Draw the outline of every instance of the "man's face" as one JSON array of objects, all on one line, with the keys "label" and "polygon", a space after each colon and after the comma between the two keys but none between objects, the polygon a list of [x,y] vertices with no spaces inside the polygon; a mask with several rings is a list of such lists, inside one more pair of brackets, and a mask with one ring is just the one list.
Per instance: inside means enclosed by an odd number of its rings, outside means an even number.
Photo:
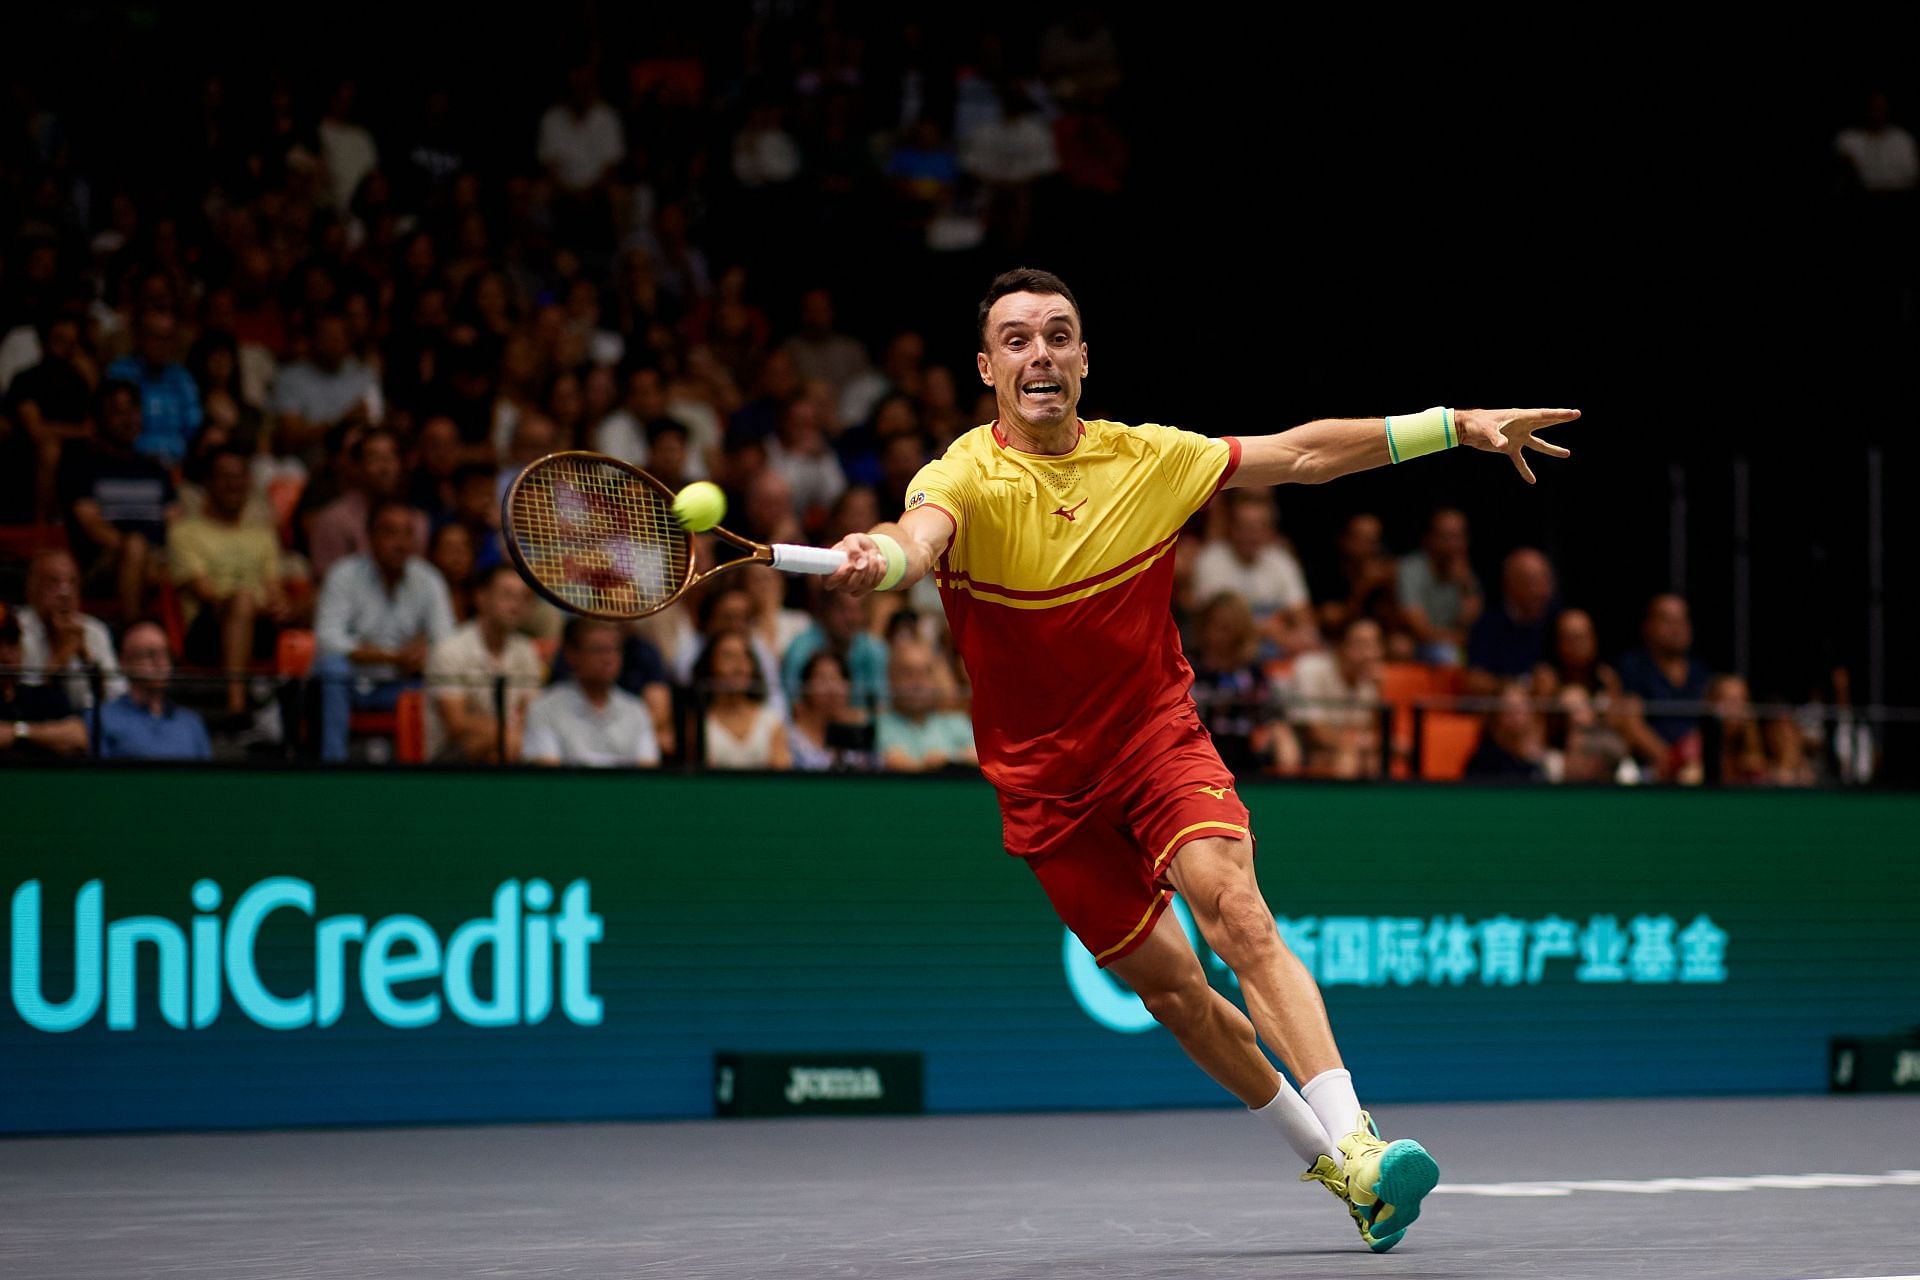
[{"label": "man's face", "polygon": [[1646,627],[1648,645],[1654,652],[1665,655],[1682,655],[1690,651],[1692,638],[1689,611],[1685,601],[1676,596],[1668,595],[1656,599],[1649,612]]},{"label": "man's face", "polygon": [[793,511],[791,487],[778,472],[767,469],[755,476],[748,488],[747,513],[752,527],[764,530],[772,529],[791,516]]},{"label": "man's face", "polygon": [[1503,591],[1512,614],[1521,621],[1535,621],[1544,616],[1553,598],[1555,587],[1553,571],[1545,557],[1536,552],[1521,551],[1508,558],[1503,576]]},{"label": "man's face", "polygon": [[1271,508],[1261,503],[1244,501],[1233,508],[1229,531],[1229,541],[1234,551],[1241,559],[1252,561],[1273,538],[1273,522]]},{"label": "man's face", "polygon": [[28,582],[28,602],[42,619],[67,619],[78,609],[80,577],[76,563],[71,556],[62,553],[49,555],[35,562]]},{"label": "man's face", "polygon": [[146,623],[133,626],[123,641],[121,655],[123,669],[131,679],[163,688],[172,673],[171,659],[164,632],[159,627]]},{"label": "man's face", "polygon": [[983,382],[994,389],[1000,418],[1032,428],[1052,428],[1073,419],[1088,366],[1088,347],[1081,337],[1078,316],[1066,299],[1058,295],[1021,292],[997,299],[989,312],[985,337],[986,350],[977,355],[977,366]]},{"label": "man's face", "polygon": [[78,354],[79,348],[78,326],[73,320],[63,319],[53,323],[49,328],[45,345],[47,358],[69,363]]},{"label": "man's face", "polygon": [[589,690],[604,690],[612,686],[619,676],[622,663],[622,647],[618,629],[608,625],[594,625],[583,628],[576,644],[569,649],[568,658],[578,683]]},{"label": "man's face", "polygon": [[215,459],[208,478],[207,491],[209,505],[219,514],[229,519],[237,517],[246,504],[249,486],[248,468],[244,460],[232,454],[223,454]]},{"label": "man's face", "polygon": [[763,369],[763,387],[766,395],[781,402],[792,400],[803,389],[801,376],[791,357],[783,352],[777,351],[768,357]]},{"label": "man's face", "polygon": [[628,407],[630,412],[643,423],[664,415],[666,410],[664,389],[661,377],[657,370],[645,369],[631,375],[628,387]]},{"label": "man's face", "polygon": [[684,473],[687,461],[686,438],[682,435],[671,432],[664,432],[653,440],[649,453],[649,468],[657,474],[668,477],[678,477]]},{"label": "man's face", "polygon": [[493,574],[476,599],[476,606],[485,621],[501,630],[510,632],[518,629],[524,622],[531,600],[531,592],[517,574],[501,572]]},{"label": "man's face", "polygon": [[748,629],[752,618],[752,608],[751,597],[743,591],[729,590],[713,607],[707,629],[708,634]]},{"label": "man's face", "polygon": [[116,391],[108,396],[103,407],[102,425],[108,440],[123,447],[132,447],[142,429],[141,403],[138,396],[126,391]]},{"label": "man's face", "polygon": [[896,709],[906,715],[918,717],[931,712],[936,704],[938,694],[934,655],[923,643],[903,642],[895,646],[889,662],[889,690]]},{"label": "man's face", "polygon": [[1382,634],[1378,625],[1369,620],[1351,626],[1340,645],[1339,660],[1344,679],[1352,686],[1379,680],[1384,657],[1384,646]]},{"label": "man's face", "polygon": [[1430,554],[1434,559],[1444,563],[1454,562],[1464,557],[1468,550],[1466,517],[1457,512],[1443,512],[1435,518],[1428,535],[1428,546]]},{"label": "man's face", "polygon": [[1591,619],[1584,611],[1570,610],[1561,615],[1557,625],[1559,652],[1563,662],[1578,667],[1583,667],[1591,663],[1597,655],[1597,639]]},{"label": "man's face", "polygon": [[515,426],[511,440],[510,452],[512,460],[520,466],[525,466],[552,451],[556,433],[554,425],[548,418],[535,415],[527,415]]},{"label": "man's face", "polygon": [[383,509],[373,524],[369,536],[371,553],[377,566],[385,573],[396,577],[403,572],[411,552],[413,525],[405,510],[397,507]]},{"label": "man's face", "polygon": [[392,497],[398,492],[402,474],[401,461],[397,446],[391,438],[384,435],[374,435],[364,440],[361,463],[363,482],[370,493],[377,497]]},{"label": "man's face", "polygon": [[458,463],[459,437],[456,425],[448,418],[432,418],[423,426],[420,438],[421,462],[431,475],[442,476],[449,475]]},{"label": "man's face", "polygon": [[326,316],[316,324],[314,334],[314,350],[315,362],[325,368],[335,369],[343,362],[349,351],[349,331],[344,318],[337,316]]},{"label": "man's face", "polygon": [[865,607],[860,599],[843,592],[829,592],[822,605],[821,624],[828,636],[838,645],[846,644],[863,629],[865,620]]},{"label": "man's face", "polygon": [[495,490],[493,479],[484,473],[475,472],[467,475],[462,481],[456,496],[456,505],[462,517],[470,521],[489,526],[496,513]]},{"label": "man's face", "polygon": [[171,363],[174,357],[174,320],[170,313],[156,311],[147,313],[142,320],[140,330],[140,349],[142,357],[149,365],[165,365]]},{"label": "man's face", "polygon": [[1339,537],[1339,550],[1344,557],[1355,561],[1371,559],[1379,554],[1382,534],[1379,519],[1369,514],[1360,514],[1350,519]]}]

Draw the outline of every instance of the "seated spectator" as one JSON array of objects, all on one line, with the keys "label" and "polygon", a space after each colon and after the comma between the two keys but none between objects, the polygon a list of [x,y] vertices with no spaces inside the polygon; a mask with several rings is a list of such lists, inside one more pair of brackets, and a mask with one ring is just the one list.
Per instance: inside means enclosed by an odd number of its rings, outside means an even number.
[{"label": "seated spectator", "polygon": [[455,507],[455,474],[461,462],[462,446],[458,427],[450,417],[438,416],[428,419],[421,427],[414,442],[414,461],[406,493],[407,502],[428,514],[428,519],[437,525],[452,517]]},{"label": "seated spectator", "polygon": [[1620,694],[1620,680],[1612,667],[1598,660],[1599,647],[1593,622],[1586,610],[1565,609],[1556,616],[1546,659],[1535,671],[1535,684],[1544,697],[1563,689],[1580,688],[1593,697],[1597,709],[1604,713],[1610,700]]},{"label": "seated spectator", "polygon": [[1469,633],[1467,645],[1467,692],[1482,695],[1496,694],[1504,681],[1529,675],[1543,659],[1556,610],[1554,571],[1544,554],[1531,548],[1519,548],[1508,554],[1503,564],[1501,605],[1483,611]]},{"label": "seated spectator", "polygon": [[793,769],[812,771],[872,768],[874,730],[864,714],[849,705],[851,685],[844,661],[829,650],[820,650],[811,657],[802,669],[800,694],[792,708],[788,740]]},{"label": "seated spectator", "polygon": [[70,445],[77,447],[91,435],[93,384],[96,371],[84,348],[84,331],[81,319],[71,313],[57,313],[42,326],[42,361],[16,376],[6,388],[6,409],[32,444],[35,509],[29,519],[36,521],[53,518],[57,504],[57,482],[60,463]]},{"label": "seated spectator", "polygon": [[1790,714],[1768,716],[1763,730],[1767,757],[1766,781],[1777,786],[1808,787],[1816,783],[1815,767],[1808,753],[1803,729]]},{"label": "seated spectator", "polygon": [[[650,712],[657,744],[663,757],[673,755],[678,738],[674,728],[673,689],[669,677],[669,667],[658,648],[638,631],[635,624],[629,624],[621,630],[620,665],[615,678],[618,687],[642,700]],[[564,645],[556,655],[549,677],[549,685],[556,684],[571,677],[569,652]]]},{"label": "seated spectator", "polygon": [[858,340],[835,330],[834,305],[831,292],[824,288],[812,288],[803,296],[800,306],[800,329],[779,348],[793,361],[805,381],[822,380],[829,384],[837,401],[854,381],[870,371],[871,363],[864,347]]},{"label": "seated spectator", "polygon": [[1548,763],[1558,757],[1561,769],[1554,781],[1577,782],[1635,781],[1639,777],[1624,739],[1607,717],[1601,699],[1582,684],[1571,683],[1560,687],[1551,695],[1558,709],[1548,718]]},{"label": "seated spectator", "polygon": [[1754,717],[1749,687],[1743,678],[1735,674],[1722,674],[1710,679],[1705,696],[1712,710],[1710,742],[1704,754],[1706,776],[1726,785],[1750,785],[1769,781],[1769,761],[1761,729]]},{"label": "seated spectator", "polygon": [[29,564],[26,587],[27,606],[18,612],[26,668],[37,668],[43,674],[24,677],[31,683],[43,683],[46,676],[62,672],[75,673],[62,684],[71,704],[82,711],[94,705],[89,669],[98,668],[107,698],[117,697],[123,690],[110,630],[102,620],[80,612],[80,573],[72,556],[64,550],[47,550],[36,554]]},{"label": "seated spectator", "polygon": [[109,365],[107,379],[131,384],[139,395],[141,431],[134,445],[137,452],[169,467],[182,461],[193,438],[202,425],[204,415],[196,382],[177,356],[175,317],[170,310],[151,308],[144,310],[136,323],[136,354],[127,355]]},{"label": "seated spectator", "polygon": [[888,671],[892,704],[877,717],[875,747],[882,768],[896,772],[926,772],[954,765],[978,767],[970,720],[961,712],[939,710],[942,692],[934,649],[914,637],[904,636],[893,644]]},{"label": "seated spectator", "polygon": [[1267,680],[1256,660],[1258,643],[1255,619],[1246,602],[1232,592],[1220,592],[1207,600],[1193,621],[1196,640],[1191,656],[1194,674],[1192,693],[1199,715],[1224,763],[1238,778],[1259,772],[1260,760],[1254,743],[1263,722],[1270,714]]},{"label": "seated spectator", "polygon": [[[518,760],[527,706],[545,678],[545,667],[529,639],[519,633],[533,600],[532,593],[514,569],[503,564],[487,572],[475,589],[475,617],[434,644],[424,666],[427,690],[426,745],[429,762],[511,763]],[[497,714],[496,681],[507,680],[504,726]]]},{"label": "seated spectator", "polygon": [[615,683],[622,670],[624,637],[617,624],[575,616],[566,625],[563,651],[571,678],[552,685],[531,703],[527,713],[522,758],[532,764],[607,767],[655,767],[662,755],[654,732],[653,715],[645,703]]},{"label": "seated spectator", "polygon": [[1306,769],[1325,777],[1355,778],[1377,774],[1380,763],[1380,683],[1385,645],[1380,625],[1368,617],[1349,619],[1335,647],[1302,654],[1295,664],[1290,683],[1289,722],[1299,728]]},{"label": "seated spectator", "polygon": [[866,629],[867,609],[865,599],[842,592],[830,592],[820,601],[818,618],[789,645],[782,658],[783,682],[790,700],[798,697],[800,673],[814,653],[824,648],[840,657],[851,675],[853,705],[864,708],[882,704],[887,700],[887,673],[889,656],[886,644]]},{"label": "seated spectator", "polygon": [[1481,587],[1469,561],[1467,519],[1458,509],[1443,508],[1434,512],[1420,550],[1398,560],[1397,589],[1402,621],[1416,643],[1415,658],[1433,665],[1460,666],[1464,660],[1467,637],[1483,606]]},{"label": "seated spectator", "polygon": [[322,758],[333,763],[346,760],[352,709],[392,710],[401,689],[417,684],[432,646],[454,631],[448,588],[428,562],[409,553],[413,534],[412,509],[398,502],[375,503],[369,515],[369,550],[338,562],[324,580],[315,612],[316,657],[312,675],[321,682]]},{"label": "seated spectator", "polygon": [[1701,702],[1706,697],[1710,675],[1705,665],[1691,656],[1692,632],[1688,605],[1682,597],[1669,593],[1652,597],[1643,622],[1643,647],[1622,656],[1618,669],[1623,692],[1637,701],[1628,705],[1622,727],[1637,757],[1656,768],[1661,778],[1674,779],[1699,760],[1699,715],[1666,707],[1647,715],[1645,703]]},{"label": "seated spectator", "polygon": [[1381,625],[1383,640],[1392,635],[1398,621],[1394,595],[1396,576],[1395,563],[1386,551],[1379,517],[1362,511],[1348,518],[1336,543],[1337,556],[1334,575],[1323,575],[1322,585],[1314,591],[1321,633],[1328,635],[1342,634],[1349,619],[1369,616]]},{"label": "seated spectator", "polygon": [[1469,781],[1542,781],[1547,778],[1545,732],[1541,718],[1534,712],[1526,686],[1518,681],[1510,681],[1501,688],[1496,707],[1486,713],[1484,726],[1477,748],[1466,764],[1464,775]]},{"label": "seated spectator", "polygon": [[474,610],[474,594],[473,583],[476,573],[476,558],[472,535],[467,525],[453,521],[442,525],[433,533],[429,543],[427,559],[440,574],[448,589],[454,620],[463,624],[471,618]]},{"label": "seated spectator", "polygon": [[501,539],[499,491],[496,487],[497,469],[483,464],[472,463],[459,466],[454,475],[455,509],[454,519],[466,525],[473,543],[477,571],[484,571],[505,560],[504,544]]},{"label": "seated spectator", "polygon": [[809,629],[813,620],[805,611],[786,607],[785,602],[790,579],[769,565],[753,565],[739,571],[739,578],[750,599],[751,613],[747,628],[756,641],[756,652],[762,655],[767,671],[780,670],[780,658],[797,638]]},{"label": "seated spectator", "polygon": [[100,757],[108,759],[210,760],[213,754],[205,724],[197,713],[173,704],[168,695],[173,670],[165,632],[157,623],[145,620],[133,622],[123,637],[121,655],[129,679],[127,692],[107,703],[100,711]]},{"label": "seated spectator", "polygon": [[317,448],[332,428],[345,421],[377,422],[383,414],[377,373],[352,355],[351,335],[345,315],[331,310],[319,314],[312,323],[310,355],[282,369],[274,385],[272,406],[277,418],[277,428],[289,453],[305,453]]},{"label": "seated spectator", "polygon": [[803,396],[785,407],[776,435],[766,441],[767,467],[787,481],[790,508],[800,514],[803,523],[815,528],[824,523],[828,510],[848,486],[839,461],[829,444],[817,401]]},{"label": "seated spectator", "polygon": [[651,454],[650,429],[655,422],[673,422],[681,427],[684,439],[686,427],[667,415],[665,382],[658,368],[644,367],[630,370],[625,376],[625,394],[619,407],[592,428],[592,449],[652,470],[649,460]]},{"label": "seated spectator", "polygon": [[61,503],[69,513],[69,537],[86,582],[113,587],[124,618],[139,615],[148,590],[166,581],[166,546],[170,511],[177,494],[167,469],[136,451],[135,443],[142,433],[141,396],[131,383],[110,381],[104,385],[97,400],[97,438],[65,453],[58,482]]},{"label": "seated spectator", "polygon": [[714,636],[702,652],[693,670],[693,690],[705,707],[702,723],[706,765],[716,769],[789,769],[790,755],[782,717],[767,704],[767,686],[744,631],[725,631]]},{"label": "seated spectator", "polygon": [[1277,532],[1272,496],[1267,490],[1238,490],[1230,492],[1226,538],[1203,546],[1194,563],[1194,592],[1204,602],[1225,594],[1236,596],[1249,611],[1258,631],[1282,653],[1293,653],[1318,646],[1319,641],[1304,575],[1298,561]]},{"label": "seated spectator", "polygon": [[646,428],[647,461],[646,469],[669,488],[677,491],[699,477],[694,468],[698,457],[690,451],[688,430],[684,424],[673,418],[664,417],[653,420]]},{"label": "seated spectator", "polygon": [[22,637],[18,618],[4,602],[0,602],[0,761],[25,762],[54,756],[83,754],[88,748],[87,728],[81,717],[74,713],[62,689],[56,684],[28,685],[13,672],[23,665]]},{"label": "seated spectator", "polygon": [[274,654],[279,625],[290,617],[281,582],[280,550],[273,532],[241,521],[251,486],[247,458],[237,450],[225,447],[212,456],[207,485],[207,505],[203,516],[182,520],[172,532],[169,545],[174,581],[182,590],[182,605],[189,618],[184,651],[188,664],[228,671],[228,711],[237,715],[247,711],[246,683],[241,677],[252,660],[270,660]]},{"label": "seated spectator", "polygon": [[[404,470],[398,438],[388,430],[371,429],[358,436],[347,450],[352,469],[347,490],[316,512],[309,527],[310,558],[315,575],[322,577],[341,559],[366,550],[367,513],[371,502],[389,500],[404,501]],[[424,511],[413,511],[414,539],[412,555],[424,555],[428,553],[429,521]]]},{"label": "seated spectator", "polygon": [[563,446],[558,437],[556,423],[550,418],[538,412],[524,414],[513,426],[505,461],[496,475],[492,503],[493,510],[497,513],[513,481],[531,463]]}]

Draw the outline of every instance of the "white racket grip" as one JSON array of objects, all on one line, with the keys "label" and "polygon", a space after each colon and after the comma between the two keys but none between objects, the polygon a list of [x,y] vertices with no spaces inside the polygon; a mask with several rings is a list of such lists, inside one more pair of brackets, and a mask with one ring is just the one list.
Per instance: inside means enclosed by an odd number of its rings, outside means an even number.
[{"label": "white racket grip", "polygon": [[847,554],[837,550],[794,544],[773,544],[770,548],[773,554],[773,566],[781,572],[822,576],[832,574],[847,562]]}]

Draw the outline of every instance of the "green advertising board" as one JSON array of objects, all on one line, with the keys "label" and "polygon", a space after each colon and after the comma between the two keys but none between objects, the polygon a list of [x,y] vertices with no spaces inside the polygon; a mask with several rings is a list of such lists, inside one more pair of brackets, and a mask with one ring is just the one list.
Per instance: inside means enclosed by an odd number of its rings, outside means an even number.
[{"label": "green advertising board", "polygon": [[[716,1055],[918,1054],[929,1111],[1206,1105],[1228,1101],[1060,927],[1024,866],[1002,853],[994,795],[979,781],[649,774],[11,770],[0,774],[0,886],[8,906],[0,1032],[0,1131],[713,1115]],[[1319,977],[1347,1060],[1369,1100],[1676,1094],[1824,1089],[1833,1037],[1886,1035],[1920,1022],[1920,877],[1912,873],[1920,796],[1259,785],[1249,786],[1263,886],[1283,933]],[[1231,994],[1232,977],[1203,950],[1216,983]]]}]

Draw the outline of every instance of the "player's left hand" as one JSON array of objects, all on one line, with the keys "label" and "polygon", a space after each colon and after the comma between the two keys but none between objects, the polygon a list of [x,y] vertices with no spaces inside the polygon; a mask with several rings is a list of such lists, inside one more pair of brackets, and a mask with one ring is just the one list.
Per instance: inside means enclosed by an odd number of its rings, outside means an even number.
[{"label": "player's left hand", "polygon": [[1462,444],[1485,451],[1507,454],[1526,483],[1535,484],[1536,478],[1523,455],[1528,448],[1556,458],[1569,458],[1571,450],[1536,439],[1535,433],[1547,427],[1575,421],[1581,416],[1579,409],[1459,409],[1455,411],[1455,425]]}]

